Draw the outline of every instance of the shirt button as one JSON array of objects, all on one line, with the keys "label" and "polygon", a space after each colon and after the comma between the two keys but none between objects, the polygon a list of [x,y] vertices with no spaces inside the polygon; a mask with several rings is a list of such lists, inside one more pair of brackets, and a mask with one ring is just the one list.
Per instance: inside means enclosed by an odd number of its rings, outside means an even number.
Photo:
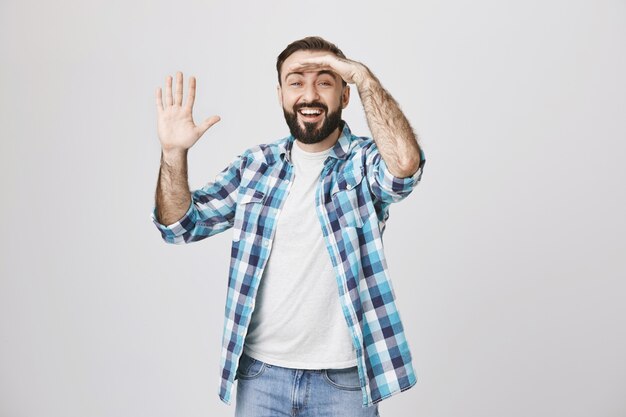
[{"label": "shirt button", "polygon": [[263,240],[263,244],[262,242],[263,246],[267,247],[268,245],[269,247],[269,240]]},{"label": "shirt button", "polygon": [[351,188],[352,190],[352,185],[351,184],[347,184],[346,187],[346,189],[350,190]]}]

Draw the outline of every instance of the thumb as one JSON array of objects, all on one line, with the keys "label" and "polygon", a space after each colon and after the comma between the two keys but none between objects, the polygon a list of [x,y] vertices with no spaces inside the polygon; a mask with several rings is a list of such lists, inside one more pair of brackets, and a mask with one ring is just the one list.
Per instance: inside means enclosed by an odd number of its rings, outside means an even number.
[{"label": "thumb", "polygon": [[221,120],[219,116],[215,115],[204,120],[198,127],[199,130],[201,135],[205,133],[209,128]]}]

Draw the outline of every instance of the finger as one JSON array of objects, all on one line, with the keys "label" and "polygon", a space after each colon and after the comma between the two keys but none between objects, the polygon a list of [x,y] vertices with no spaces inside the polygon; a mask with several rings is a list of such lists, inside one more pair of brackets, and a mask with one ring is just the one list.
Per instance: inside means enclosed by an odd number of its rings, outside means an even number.
[{"label": "finger", "polygon": [[202,124],[198,126],[201,135],[212,126],[221,120],[220,116],[214,115],[205,120]]},{"label": "finger", "polygon": [[318,66],[322,66],[333,67],[333,61],[331,56],[322,56],[318,57],[313,57],[303,58],[292,65],[305,65]]},{"label": "finger", "polygon": [[166,105],[168,106],[172,106],[173,104],[172,91],[172,78],[169,74],[166,79],[166,96],[165,94],[166,101]]},{"label": "finger", "polygon": [[158,87],[155,92],[156,98],[157,111],[159,112],[163,110],[162,92],[161,87]]},{"label": "finger", "polygon": [[183,89],[183,76],[182,72],[178,71],[176,74],[176,86],[175,99],[174,104],[180,106],[182,105]]},{"label": "finger", "polygon": [[289,68],[308,67],[314,67],[329,66],[328,63],[319,61],[308,61],[302,60],[291,64]]},{"label": "finger", "polygon": [[196,83],[196,79],[192,75],[189,79],[188,96],[186,103],[186,107],[190,109],[192,109],[195,101]]},{"label": "finger", "polygon": [[328,70],[335,71],[335,69],[328,65],[320,63],[293,63],[288,69],[289,72],[298,72],[315,71]]}]

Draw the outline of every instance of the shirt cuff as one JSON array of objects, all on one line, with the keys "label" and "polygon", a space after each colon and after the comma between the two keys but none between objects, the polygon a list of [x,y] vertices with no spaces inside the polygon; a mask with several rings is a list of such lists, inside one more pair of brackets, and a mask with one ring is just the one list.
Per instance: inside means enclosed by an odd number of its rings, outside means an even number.
[{"label": "shirt cuff", "polygon": [[411,176],[403,178],[394,176],[389,170],[383,158],[381,156],[378,166],[378,178],[382,188],[401,194],[414,188],[420,180],[422,175],[423,167],[425,163],[425,157],[423,151],[420,146],[420,164],[417,171]]},{"label": "shirt cuff", "polygon": [[154,207],[150,217],[153,222],[161,233],[164,240],[171,243],[179,243],[176,241],[180,241],[183,234],[188,231],[187,229],[189,225],[193,225],[192,221],[194,209],[194,205],[192,200],[187,211],[181,219],[169,225],[164,225],[157,220],[157,215],[156,206]]}]

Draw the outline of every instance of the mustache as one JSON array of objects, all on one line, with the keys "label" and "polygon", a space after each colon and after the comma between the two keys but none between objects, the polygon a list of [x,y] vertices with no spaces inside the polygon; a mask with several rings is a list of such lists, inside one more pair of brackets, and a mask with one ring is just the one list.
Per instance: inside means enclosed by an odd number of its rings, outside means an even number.
[{"label": "mustache", "polygon": [[322,103],[320,102],[312,102],[310,103],[302,103],[294,105],[293,108],[294,113],[303,108],[319,108],[323,110],[327,113],[328,111],[328,107]]}]

